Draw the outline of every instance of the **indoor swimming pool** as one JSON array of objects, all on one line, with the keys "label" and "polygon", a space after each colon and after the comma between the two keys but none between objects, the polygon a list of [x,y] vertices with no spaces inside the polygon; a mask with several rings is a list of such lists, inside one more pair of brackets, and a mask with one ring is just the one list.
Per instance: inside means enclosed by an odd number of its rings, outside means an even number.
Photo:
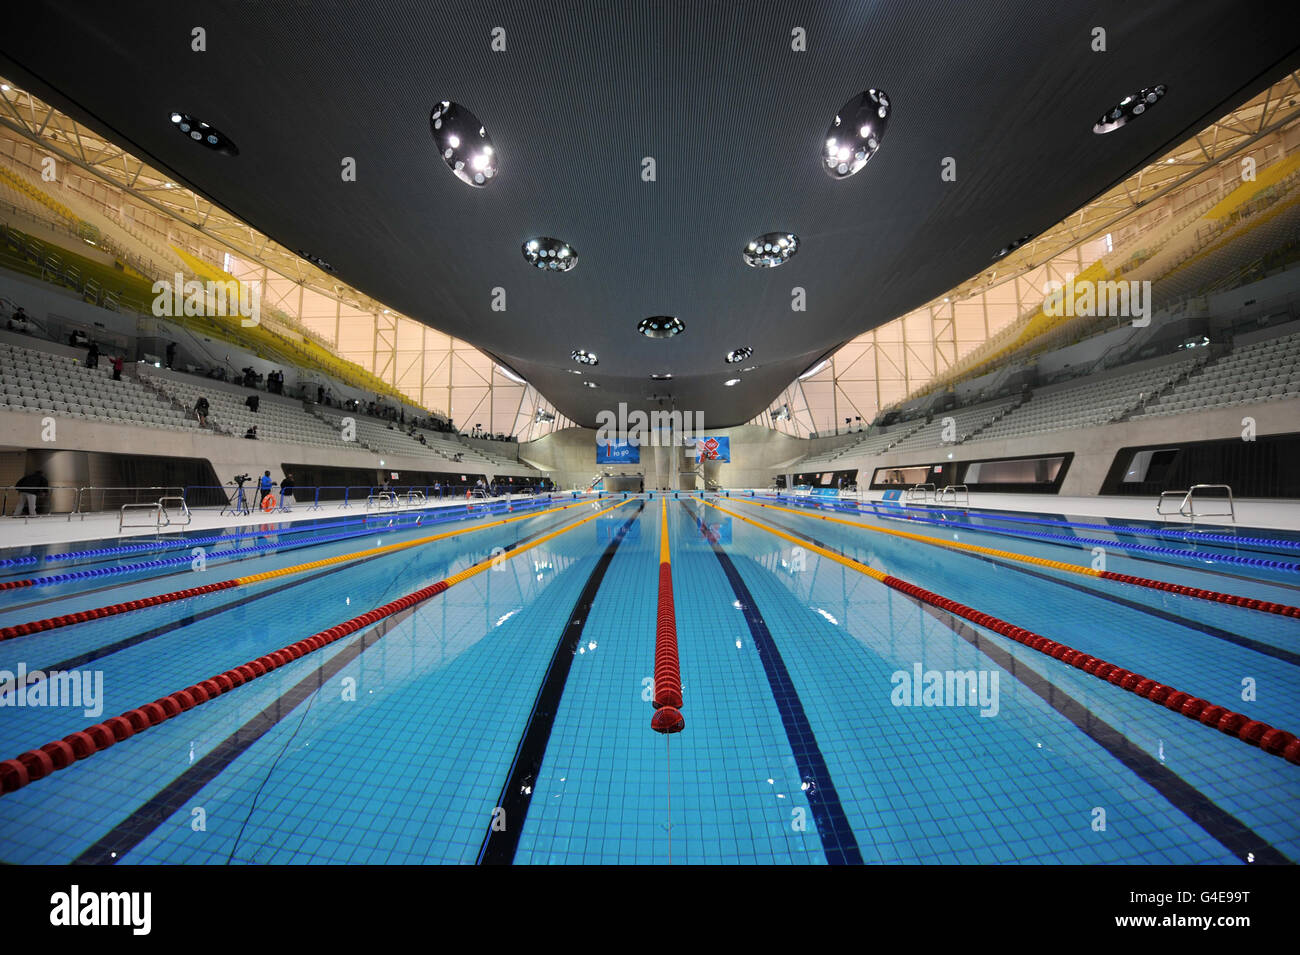
[{"label": "indoor swimming pool", "polygon": [[[573,496],[322,520],[0,551],[0,680],[13,679],[0,704],[0,862],[33,864],[824,863],[1287,863],[1300,859],[1300,774],[1293,740],[1300,713],[1300,536],[1254,530],[1182,527],[1061,515],[682,492],[678,494]],[[670,563],[685,729],[667,736],[651,729],[661,555]]]}]

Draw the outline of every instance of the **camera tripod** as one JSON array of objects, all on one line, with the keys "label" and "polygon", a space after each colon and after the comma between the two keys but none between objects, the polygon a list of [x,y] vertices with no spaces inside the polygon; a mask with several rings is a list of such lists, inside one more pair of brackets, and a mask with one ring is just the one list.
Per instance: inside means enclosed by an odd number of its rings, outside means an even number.
[{"label": "camera tripod", "polygon": [[228,501],[220,512],[219,517],[229,512],[233,515],[250,515],[251,510],[246,500],[244,484],[240,482],[230,494]]}]

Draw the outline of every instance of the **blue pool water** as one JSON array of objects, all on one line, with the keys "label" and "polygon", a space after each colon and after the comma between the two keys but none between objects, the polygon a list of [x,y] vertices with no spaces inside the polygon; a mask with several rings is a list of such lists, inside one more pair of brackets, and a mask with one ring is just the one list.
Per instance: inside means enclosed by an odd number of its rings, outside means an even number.
[{"label": "blue pool water", "polygon": [[[205,569],[181,562],[0,592],[0,628],[528,514],[524,519],[393,552],[0,642],[0,670],[77,670],[102,674],[103,713],[65,706],[0,707],[0,759],[11,757],[331,627],[497,555],[496,565],[417,605],[0,798],[0,861],[11,863],[948,863],[1264,863],[1300,860],[1300,768],[994,633],[924,605],[847,566],[687,496],[667,503],[686,730],[669,738],[650,731],[662,500],[618,498],[494,514],[330,519],[207,544]],[[1300,620],[893,538],[867,528],[888,528],[1090,566],[1097,545],[1022,536],[1025,530],[1105,541],[1106,569],[1286,604],[1300,604],[1300,573],[1214,559],[1241,554],[1282,563],[1298,559],[1293,536],[1252,534],[1251,544],[1169,538],[1157,527],[1079,528],[1098,519],[1023,514],[1043,525],[959,512],[839,513],[788,500],[781,511],[709,495],[718,506],[1281,729],[1300,728]],[[1,554],[0,581],[121,566],[189,554],[193,545],[50,560],[52,554],[116,546],[117,541]],[[919,671],[973,672],[987,695],[975,704],[925,705],[897,688]],[[609,508],[613,510],[512,556],[518,547]]]}]

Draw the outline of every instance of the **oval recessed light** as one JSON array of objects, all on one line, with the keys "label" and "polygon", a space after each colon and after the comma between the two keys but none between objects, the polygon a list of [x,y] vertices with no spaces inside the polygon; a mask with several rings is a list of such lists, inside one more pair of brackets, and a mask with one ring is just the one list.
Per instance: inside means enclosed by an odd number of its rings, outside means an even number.
[{"label": "oval recessed light", "polygon": [[726,354],[725,359],[726,363],[738,363],[743,361],[752,355],[753,349],[749,347],[742,347],[731,351]]},{"label": "oval recessed light", "polygon": [[847,178],[860,170],[879,149],[891,112],[889,98],[883,91],[872,89],[861,93],[845,104],[836,115],[826,135],[822,148],[822,167],[828,174],[837,179]]},{"label": "oval recessed light", "polygon": [[586,380],[581,383],[586,387],[593,389],[600,387],[597,383],[589,380]]},{"label": "oval recessed light", "polygon": [[205,122],[199,120],[188,114],[174,111],[169,114],[172,125],[185,137],[223,155],[235,156],[239,154],[239,150],[230,138]]},{"label": "oval recessed light", "polygon": [[565,369],[571,374],[577,375],[581,375],[584,373],[577,369]]},{"label": "oval recessed light", "polygon": [[1140,91],[1127,97],[1098,119],[1093,128],[1095,134],[1105,134],[1121,128],[1156,104],[1166,93],[1166,85],[1160,84]]},{"label": "oval recessed light", "polygon": [[679,319],[673,316],[653,316],[641,320],[637,326],[639,333],[646,337],[656,339],[665,339],[673,337],[684,331],[684,323]]},{"label": "oval recessed light", "polygon": [[773,232],[756,237],[747,244],[743,251],[744,260],[750,267],[760,267],[775,268],[785,263],[798,251],[799,239],[795,234],[787,232]]},{"label": "oval recessed light", "polygon": [[434,106],[430,115],[431,132],[443,160],[456,176],[469,185],[483,188],[498,172],[497,157],[490,138],[476,116],[459,104],[443,101]]},{"label": "oval recessed light", "polygon": [[651,374],[650,376],[651,380],[661,381],[672,380],[673,376],[671,373],[665,373],[661,374]]},{"label": "oval recessed light", "polygon": [[737,378],[732,378],[725,381],[724,385],[728,387],[732,387],[740,383],[741,379]]},{"label": "oval recessed light", "polygon": [[527,262],[539,269],[553,271],[568,271],[577,265],[578,255],[571,246],[561,240],[546,236],[530,239],[522,245],[522,252]]},{"label": "oval recessed light", "polygon": [[993,259],[996,260],[1003,258],[1015,251],[1035,236],[1031,233],[1022,236],[1003,247],[994,254]]},{"label": "oval recessed light", "polygon": [[572,359],[578,363],[590,366],[594,366],[598,364],[598,357],[595,352],[590,352],[584,349],[576,349],[571,352]]}]

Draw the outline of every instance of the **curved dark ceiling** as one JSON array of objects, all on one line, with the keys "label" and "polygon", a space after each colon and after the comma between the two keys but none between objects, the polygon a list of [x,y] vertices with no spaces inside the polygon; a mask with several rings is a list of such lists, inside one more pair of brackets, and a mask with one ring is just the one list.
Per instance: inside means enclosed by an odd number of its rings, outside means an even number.
[{"label": "curved dark ceiling", "polygon": [[[1295,5],[1161,0],[1066,4],[1040,2],[663,2],[431,3],[397,0],[371,5],[227,2],[197,4],[70,2],[14,4],[0,42],[6,74],[285,245],[322,257],[346,282],[405,313],[500,357],[576,421],[591,425],[599,408],[655,406],[658,395],[720,427],[748,420],[828,349],[924,303],[986,267],[1001,246],[1056,222],[1298,65]],[[837,182],[819,167],[820,146],[837,108],[873,86],[888,92],[894,109],[882,148],[860,173]],[[467,187],[440,161],[428,128],[430,109],[445,98],[476,112],[495,143],[501,171],[486,189]],[[1139,121],[1106,136],[1092,133],[1093,121],[1124,96],[1163,83],[1169,94]],[[750,237],[779,229],[799,234],[800,253],[779,269],[750,269],[740,254]],[[578,250],[580,265],[566,274],[542,273],[525,263],[520,244],[532,236],[558,236]],[[231,136],[240,155],[222,156],[183,139],[167,121],[173,109],[195,114]],[[683,319],[686,333],[662,342],[637,335],[638,320],[663,313]],[[569,372],[575,347],[598,352],[594,391]],[[740,345],[755,349],[740,386],[723,387],[736,370],[722,356]],[[356,157],[357,182],[341,180],[342,157]],[[207,30],[207,52],[190,50],[194,26]],[[956,182],[940,180],[943,157],[956,159]],[[795,286],[806,289],[807,311],[790,310]],[[790,49],[795,27],[806,30],[807,52]],[[642,158],[655,159],[656,181],[642,181]],[[1106,30],[1106,52],[1092,51],[1094,27]],[[491,49],[495,27],[505,28],[505,52]],[[506,311],[492,310],[495,288],[506,289]]]}]

